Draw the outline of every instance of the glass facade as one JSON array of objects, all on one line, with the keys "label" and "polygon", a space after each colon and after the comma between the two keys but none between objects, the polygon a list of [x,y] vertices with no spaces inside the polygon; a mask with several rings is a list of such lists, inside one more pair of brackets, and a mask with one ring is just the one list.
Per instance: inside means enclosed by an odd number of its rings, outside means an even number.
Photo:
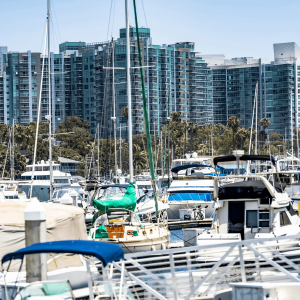
[{"label": "glass facade", "polygon": [[[144,75],[151,134],[158,135],[167,118],[175,111],[181,113],[181,119],[188,122],[192,121],[198,124],[212,122],[212,99],[211,70],[203,60],[196,59],[194,51],[194,43],[177,43],[173,45],[153,45],[150,36],[150,29],[140,28],[149,34],[146,38],[142,37],[140,41],[144,66]],[[108,123],[109,135],[112,136],[113,127],[112,118],[113,114],[112,73],[112,50],[112,44],[107,42],[96,52],[95,65],[95,75],[96,87],[95,92],[97,107],[97,122],[103,126]],[[120,29],[120,38],[114,41],[114,61],[115,69],[114,73],[117,129],[122,128],[122,138],[126,137],[127,120],[122,115],[122,109],[127,106],[126,50],[125,29]],[[132,109],[132,126],[133,134],[144,134],[143,106],[141,80],[139,67],[137,40],[132,38],[131,43],[131,83]],[[135,32],[132,27],[130,32]]]},{"label": "glass facade", "polygon": [[[221,123],[226,125],[227,119],[231,116],[238,116],[241,120],[241,126],[247,129],[251,126],[256,83],[258,83],[258,121],[262,118],[268,118],[272,124],[268,127],[268,131],[274,131],[279,133],[283,136],[290,138],[291,119],[292,121],[292,126],[298,126],[298,102],[294,100],[299,98],[298,93],[298,82],[300,79],[300,67],[295,62],[283,63],[285,62],[266,64],[262,63],[260,59],[258,63],[237,65],[223,65],[211,66],[212,72],[213,100],[213,117],[214,123]],[[292,119],[291,116],[291,108],[292,110]]]}]

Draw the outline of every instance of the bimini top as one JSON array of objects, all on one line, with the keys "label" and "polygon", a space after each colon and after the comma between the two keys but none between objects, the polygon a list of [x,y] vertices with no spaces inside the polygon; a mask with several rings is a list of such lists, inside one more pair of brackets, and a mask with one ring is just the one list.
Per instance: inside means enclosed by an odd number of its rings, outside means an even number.
[{"label": "bimini top", "polygon": [[[249,199],[262,198],[268,199],[272,198],[268,190],[263,181],[259,180],[248,180],[250,181],[234,182],[236,183],[227,184],[219,188],[218,194],[219,200],[232,199],[242,199],[244,198]],[[275,190],[280,193],[283,192],[279,184],[275,182]],[[282,188],[284,189],[283,183]]]},{"label": "bimini top", "polygon": [[45,253],[70,253],[88,255],[93,256],[99,259],[105,267],[110,262],[124,258],[124,252],[122,248],[118,245],[109,243],[92,241],[80,240],[66,240],[64,241],[59,241],[40,243],[34,244],[28,247],[23,248],[18,250],[18,251],[6,254],[2,259],[2,264],[12,259],[23,259],[24,255],[32,254]]},{"label": "bimini top", "polygon": [[[243,161],[254,160],[254,161],[256,160],[271,161],[275,166],[275,159],[272,157],[274,156],[266,155],[243,155],[239,157],[239,160]],[[218,163],[223,162],[236,161],[237,159],[238,158],[234,155],[228,155],[230,156],[225,156],[215,157],[213,160],[215,167]]]},{"label": "bimini top", "polygon": [[212,167],[211,165],[197,164],[184,164],[186,165],[182,165],[174,167],[170,170],[172,171],[170,172],[177,173],[182,170],[189,169],[187,168],[203,167]]}]

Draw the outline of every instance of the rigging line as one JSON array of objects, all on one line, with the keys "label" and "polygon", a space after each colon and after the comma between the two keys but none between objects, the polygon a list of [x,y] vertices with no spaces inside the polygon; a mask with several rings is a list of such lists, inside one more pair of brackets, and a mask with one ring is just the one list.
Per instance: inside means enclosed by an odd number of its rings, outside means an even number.
[{"label": "rigging line", "polygon": [[56,16],[56,14],[54,6],[54,1],[51,1],[52,6],[53,10],[54,18],[55,16],[56,25],[58,30],[58,34],[60,39],[60,43],[62,41],[59,28]]},{"label": "rigging line", "polygon": [[112,10],[112,6],[113,0],[111,0],[111,4],[110,9],[109,19],[107,33],[107,39],[106,39],[108,42],[108,37],[110,25],[111,16]]},{"label": "rigging line", "polygon": [[147,20],[145,12],[143,0],[141,0],[144,14],[146,25],[147,29],[148,27]]}]

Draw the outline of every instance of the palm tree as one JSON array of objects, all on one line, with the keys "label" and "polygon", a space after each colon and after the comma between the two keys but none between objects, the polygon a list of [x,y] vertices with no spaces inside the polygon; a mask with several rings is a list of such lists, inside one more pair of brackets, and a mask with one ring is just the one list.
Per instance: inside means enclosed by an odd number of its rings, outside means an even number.
[{"label": "palm tree", "polygon": [[190,142],[190,152],[194,151],[193,150],[193,140],[194,134],[195,136],[198,130],[199,129],[197,124],[192,123],[194,122],[189,122],[191,123],[188,123],[188,128],[187,126],[188,133],[189,133],[191,137]]},{"label": "palm tree", "polygon": [[233,136],[233,149],[234,151],[235,147],[234,137],[240,125],[241,120],[236,116],[231,116],[227,121],[227,126],[232,130]]},{"label": "palm tree", "polygon": [[261,142],[263,142],[263,140],[266,140],[266,130],[270,125],[271,124],[270,120],[266,118],[262,118],[259,122],[259,125],[263,127],[263,130],[260,135],[261,135]]},{"label": "palm tree", "polygon": [[249,132],[244,128],[239,128],[236,134],[237,137],[240,142],[240,148],[242,151],[244,143],[246,139],[249,135]]},{"label": "palm tree", "polygon": [[140,146],[136,144],[133,144],[133,159],[134,169],[142,169],[146,167],[147,165],[147,155],[146,151],[142,151]]}]

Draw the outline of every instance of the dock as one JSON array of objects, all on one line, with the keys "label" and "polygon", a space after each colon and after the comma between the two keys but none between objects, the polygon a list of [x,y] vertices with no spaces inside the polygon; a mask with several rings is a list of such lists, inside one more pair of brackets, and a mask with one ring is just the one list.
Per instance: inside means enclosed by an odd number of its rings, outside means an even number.
[{"label": "dock", "polygon": [[177,230],[185,228],[205,227],[210,227],[212,223],[212,218],[206,218],[202,220],[179,220],[181,219],[175,220],[169,220],[168,223],[168,229],[171,230]]}]

